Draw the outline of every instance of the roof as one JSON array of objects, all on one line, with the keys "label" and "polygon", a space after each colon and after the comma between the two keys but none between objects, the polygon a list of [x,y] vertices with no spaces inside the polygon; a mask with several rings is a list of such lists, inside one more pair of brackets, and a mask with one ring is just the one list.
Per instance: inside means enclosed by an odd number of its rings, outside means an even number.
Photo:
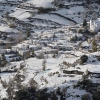
[{"label": "roof", "polygon": [[88,48],[89,45],[87,41],[84,42],[80,45],[83,47],[87,46]]}]

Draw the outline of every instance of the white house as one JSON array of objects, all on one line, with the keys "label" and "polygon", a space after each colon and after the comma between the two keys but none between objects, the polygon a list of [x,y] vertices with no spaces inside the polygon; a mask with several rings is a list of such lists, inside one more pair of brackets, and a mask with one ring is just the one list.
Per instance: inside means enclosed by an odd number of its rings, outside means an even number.
[{"label": "white house", "polygon": [[100,18],[95,19],[97,20],[90,20],[90,30],[93,31],[98,31],[100,28]]}]

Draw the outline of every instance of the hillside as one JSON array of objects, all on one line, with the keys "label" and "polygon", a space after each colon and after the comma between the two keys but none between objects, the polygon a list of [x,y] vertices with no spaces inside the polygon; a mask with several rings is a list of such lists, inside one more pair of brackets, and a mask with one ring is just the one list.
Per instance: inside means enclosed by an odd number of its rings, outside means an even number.
[{"label": "hillside", "polygon": [[56,0],[39,0],[41,1],[35,0],[0,0],[0,100],[100,100],[100,69],[99,71],[100,63],[100,30],[96,31],[90,31],[90,19],[95,20],[100,17],[100,1],[98,0]]}]

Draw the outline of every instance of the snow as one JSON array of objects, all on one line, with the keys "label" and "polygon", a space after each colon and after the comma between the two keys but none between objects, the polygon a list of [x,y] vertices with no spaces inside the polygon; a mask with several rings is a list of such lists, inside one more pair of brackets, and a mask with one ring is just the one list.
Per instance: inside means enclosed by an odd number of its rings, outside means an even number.
[{"label": "snow", "polygon": [[0,27],[0,31],[7,32],[19,32],[17,31],[19,30],[10,28],[7,26],[3,25],[1,26]]},{"label": "snow", "polygon": [[54,0],[46,0],[48,1],[44,0],[39,0],[41,1],[34,0],[30,0],[26,3],[30,3],[33,4],[37,7],[52,7],[54,6],[50,3]]},{"label": "snow", "polygon": [[89,47],[89,45],[87,41],[83,42],[81,46],[85,47],[85,46]]},{"label": "snow", "polygon": [[[74,20],[78,23],[82,23],[83,22],[82,13],[83,11],[84,13],[84,9],[83,6],[78,6],[74,7],[71,7],[71,8],[67,10],[63,8],[63,9],[56,11],[55,12],[62,15],[66,17],[68,17]],[[77,14],[80,12],[80,15]],[[74,16],[74,17],[73,18],[73,16]]]},{"label": "snow", "polygon": [[79,6],[75,7],[71,7],[68,11],[68,13],[71,13],[69,14],[73,13],[84,12],[84,10],[83,6]]},{"label": "snow", "polygon": [[10,16],[16,17],[20,20],[21,20],[25,21],[27,17],[28,18],[31,16],[29,12],[25,12],[27,11],[23,9],[17,9],[19,10],[15,10],[15,12],[10,14]]},{"label": "snow", "polygon": [[42,19],[51,20],[60,24],[67,25],[69,24],[69,21],[62,18],[56,15],[48,14],[45,14],[41,15],[37,15],[32,18],[38,18]]}]

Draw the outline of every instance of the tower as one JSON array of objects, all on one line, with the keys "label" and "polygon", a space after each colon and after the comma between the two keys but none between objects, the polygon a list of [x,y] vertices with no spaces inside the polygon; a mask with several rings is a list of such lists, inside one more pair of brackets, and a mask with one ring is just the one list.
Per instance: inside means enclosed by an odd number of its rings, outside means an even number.
[{"label": "tower", "polygon": [[93,21],[94,20],[90,19],[90,30],[93,30]]}]

